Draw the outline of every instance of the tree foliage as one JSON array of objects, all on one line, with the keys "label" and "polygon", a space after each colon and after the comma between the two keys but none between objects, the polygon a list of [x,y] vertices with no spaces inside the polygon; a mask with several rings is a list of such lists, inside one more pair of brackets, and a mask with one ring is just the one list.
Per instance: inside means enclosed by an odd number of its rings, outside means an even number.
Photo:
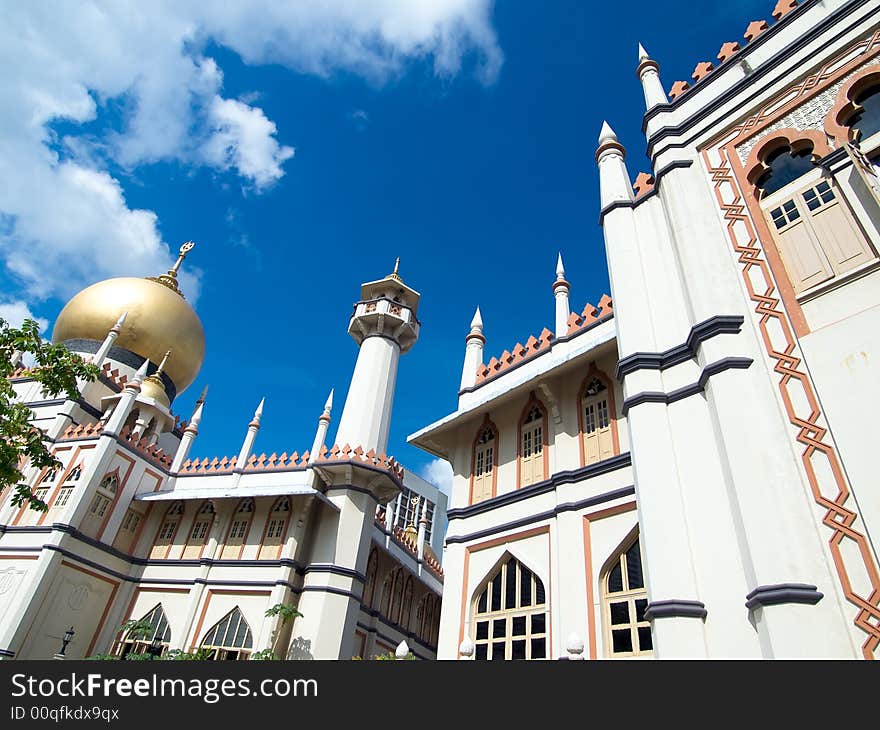
[{"label": "tree foliage", "polygon": [[15,392],[9,379],[16,367],[12,357],[17,351],[35,363],[26,374],[41,384],[43,397],[56,397],[63,392],[71,400],[79,400],[78,378],[89,383],[98,377],[99,369],[62,345],[49,343],[40,338],[38,325],[33,319],[26,319],[20,328],[13,328],[0,317],[0,491],[11,485],[16,485],[11,502],[17,507],[26,504],[33,509],[46,512],[48,506],[35,496],[30,487],[23,483],[24,477],[21,470],[28,464],[39,469],[58,468],[61,464],[44,445],[42,431],[31,423],[32,412],[25,404],[15,402]]}]

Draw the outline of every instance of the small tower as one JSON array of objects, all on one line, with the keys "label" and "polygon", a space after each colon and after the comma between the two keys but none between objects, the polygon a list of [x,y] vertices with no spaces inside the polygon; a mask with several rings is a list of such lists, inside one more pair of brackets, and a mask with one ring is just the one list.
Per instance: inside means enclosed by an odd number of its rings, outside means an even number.
[{"label": "small tower", "polygon": [[326,436],[331,420],[334,390],[331,389],[322,413],[318,420],[318,425],[311,449],[309,455],[308,463],[314,463],[320,456],[321,449],[325,446]]},{"label": "small tower", "polygon": [[600,177],[600,189],[601,205],[603,209],[615,202],[631,202],[633,198],[633,190],[625,163],[625,149],[619,142],[617,136],[605,120],[602,126],[599,137],[596,158],[599,167]]},{"label": "small tower", "polygon": [[638,61],[637,74],[642,84],[646,107],[647,111],[659,104],[667,104],[668,100],[659,76],[659,66],[648,54],[644,48],[639,42],[638,49]]},{"label": "small tower", "polygon": [[383,453],[387,450],[390,420],[400,354],[407,352],[417,340],[419,332],[417,313],[420,294],[406,285],[398,274],[399,257],[392,273],[382,279],[362,284],[361,299],[355,305],[348,330],[360,348],[337,432],[336,443]]},{"label": "small tower", "polygon": [[476,384],[477,370],[482,362],[485,339],[482,333],[483,329],[483,323],[479,306],[476,311],[470,325],[470,331],[465,340],[466,348],[461,380],[460,391]]},{"label": "small tower", "polygon": [[553,291],[555,299],[555,336],[558,338],[565,336],[568,331],[568,321],[570,314],[569,294],[570,288],[570,284],[565,278],[565,272],[560,252],[559,252],[556,270],[557,277],[553,284]]}]

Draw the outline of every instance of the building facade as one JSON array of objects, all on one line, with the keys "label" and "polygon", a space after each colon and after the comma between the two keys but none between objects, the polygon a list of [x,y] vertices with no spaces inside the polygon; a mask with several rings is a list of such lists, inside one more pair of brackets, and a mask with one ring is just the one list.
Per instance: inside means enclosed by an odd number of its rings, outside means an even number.
[{"label": "building facade", "polygon": [[[314,442],[301,452],[262,454],[253,451],[264,409],[260,402],[236,457],[189,458],[205,408],[204,391],[188,424],[170,412],[174,396],[196,380],[206,347],[201,322],[177,287],[177,269],[192,244],[185,244],[173,269],[159,277],[113,279],[97,283],[76,295],[59,314],[52,337],[101,367],[99,380],[81,384],[80,400],[47,400],[25,368],[18,368],[12,380],[18,399],[28,405],[61,467],[53,471],[23,467],[28,484],[49,507],[46,513],[11,505],[11,489],[0,496],[0,654],[5,658],[52,658],[70,627],[74,633],[65,653],[69,658],[159,650],[204,651],[211,659],[245,659],[265,650],[289,659],[369,657],[395,650],[402,640],[419,659],[435,657],[442,575],[439,559],[445,527],[446,495],[386,455],[398,359],[417,341],[419,294],[404,284],[397,272],[363,286],[348,328],[360,348],[334,443],[328,440],[333,391],[317,421]],[[148,637],[119,631],[124,621],[144,619],[152,627]],[[287,621],[266,611],[280,604],[296,607],[302,615]]]},{"label": "building facade", "polygon": [[880,18],[877,0],[779,1],[771,23],[753,20],[741,41],[723,43],[716,62],[699,62],[690,83],[676,82],[667,96],[657,64],[640,45],[637,70],[647,107],[643,125],[653,170],[631,179],[624,148],[607,122],[602,126],[596,155],[601,193],[601,220],[613,296],[572,314],[561,257],[554,283],[555,325],[485,363],[483,323],[478,310],[468,334],[457,410],[409,437],[411,442],[453,464],[439,658],[788,657],[876,658],[880,652],[880,494],[875,485],[871,412],[880,399]]}]

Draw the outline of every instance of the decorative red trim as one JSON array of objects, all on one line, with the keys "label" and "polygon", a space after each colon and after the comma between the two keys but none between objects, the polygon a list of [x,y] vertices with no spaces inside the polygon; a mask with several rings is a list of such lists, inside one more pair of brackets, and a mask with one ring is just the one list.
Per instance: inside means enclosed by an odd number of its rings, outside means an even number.
[{"label": "decorative red trim", "polygon": [[469,494],[469,504],[474,504],[473,498],[474,480],[474,473],[476,462],[476,449],[481,433],[488,427],[493,431],[494,435],[493,462],[492,485],[492,497],[496,496],[497,492],[497,482],[499,451],[500,440],[498,428],[490,418],[487,412],[474,438],[472,445],[472,456],[470,473]]},{"label": "decorative red trim", "polygon": [[588,385],[594,377],[600,380],[606,387],[608,394],[609,417],[612,440],[613,455],[618,455],[620,451],[618,429],[618,416],[614,391],[614,383],[604,372],[597,367],[595,361],[591,361],[586,375],[579,389],[577,399],[578,423],[578,435],[580,462],[581,467],[586,466],[586,455],[584,449],[584,430],[582,402]]},{"label": "decorative red trim", "polygon": [[852,141],[855,132],[848,125],[848,121],[854,114],[862,109],[854,100],[860,93],[875,85],[880,85],[880,67],[873,65],[862,69],[844,83],[839,90],[832,108],[825,117],[824,126],[826,134],[836,140],[840,147],[845,142]]},{"label": "decorative red trim", "polygon": [[543,479],[549,478],[549,455],[548,412],[542,401],[537,396],[533,389],[529,394],[529,398],[521,412],[518,422],[517,439],[517,457],[516,462],[517,466],[516,481],[517,488],[521,487],[522,432],[525,419],[533,406],[537,406],[542,411],[542,445]]}]

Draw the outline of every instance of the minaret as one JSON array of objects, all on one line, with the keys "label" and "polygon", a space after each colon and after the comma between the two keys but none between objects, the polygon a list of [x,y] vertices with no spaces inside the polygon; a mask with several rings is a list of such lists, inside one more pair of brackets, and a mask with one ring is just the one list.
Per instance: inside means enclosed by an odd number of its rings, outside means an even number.
[{"label": "minaret", "polygon": [[113,327],[109,331],[105,339],[92,359],[93,364],[100,368],[103,364],[111,348],[118,337],[122,327],[125,322],[128,312],[124,311],[121,315]]},{"label": "minaret", "polygon": [[260,428],[260,423],[264,407],[265,397],[260,402],[248,427],[242,447],[236,461],[236,469],[244,469],[248,458],[250,457],[257,434]]},{"label": "minaret", "polygon": [[477,370],[482,362],[485,339],[482,333],[483,329],[483,323],[480,310],[478,306],[470,325],[470,331],[465,340],[466,348],[461,380],[460,391],[476,384]]},{"label": "minaret", "polygon": [[637,74],[642,84],[646,107],[648,111],[658,104],[667,104],[668,100],[659,76],[659,66],[654,60],[650,58],[643,46],[639,42],[638,49],[638,61]]},{"label": "minaret", "polygon": [[336,435],[336,443],[340,446],[362,447],[364,451],[386,452],[399,357],[410,349],[418,338],[419,322],[416,317],[420,294],[404,284],[398,273],[399,258],[393,272],[383,279],[362,284],[360,301],[356,303],[348,330],[360,347],[358,356]]},{"label": "minaret", "polygon": [[312,447],[310,451],[308,463],[313,463],[319,458],[321,449],[325,444],[326,436],[331,420],[331,414],[334,390],[331,389],[322,413],[318,420],[318,425]]},{"label": "minaret", "polygon": [[598,141],[599,146],[596,152],[596,159],[599,166],[600,178],[600,196],[602,210],[613,203],[621,201],[628,202],[633,201],[633,190],[625,163],[625,151],[613,130],[605,120],[602,126]]},{"label": "minaret", "polygon": [[108,435],[118,434],[132,409],[136,398],[139,393],[147,371],[150,361],[145,359],[132,380],[127,382],[118,399],[112,413],[103,429],[103,434]]},{"label": "minaret", "polygon": [[197,402],[192,416],[184,432],[170,468],[170,472],[177,472],[187,458],[193,442],[198,433],[198,429],[202,416],[204,403],[208,389],[206,385]]},{"label": "minaret", "polygon": [[560,252],[559,252],[556,270],[557,277],[553,284],[553,291],[555,299],[555,337],[560,338],[566,335],[568,331],[568,321],[570,314],[569,296],[570,286],[569,282],[565,278],[565,272]]}]

